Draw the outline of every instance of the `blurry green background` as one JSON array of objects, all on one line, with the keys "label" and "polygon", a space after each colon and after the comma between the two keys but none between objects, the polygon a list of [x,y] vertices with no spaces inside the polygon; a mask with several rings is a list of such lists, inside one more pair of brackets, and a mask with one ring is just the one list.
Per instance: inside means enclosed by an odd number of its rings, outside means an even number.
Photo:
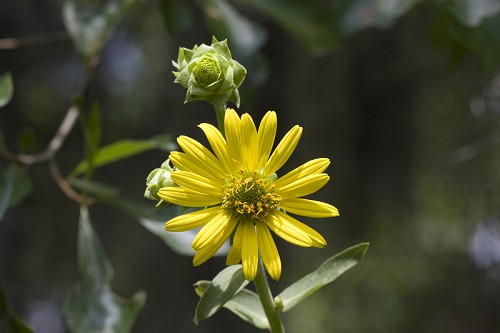
[{"label": "blurry green background", "polygon": [[[277,110],[280,137],[296,123],[304,127],[303,139],[281,173],[316,157],[331,158],[330,181],[314,198],[333,203],[342,213],[337,219],[303,220],[320,232],[328,242],[326,249],[302,249],[277,239],[283,265],[282,280],[270,284],[275,294],[340,250],[365,240],[372,244],[361,264],[283,316],[287,332],[455,332],[500,332],[500,73],[500,2],[493,0],[378,1],[374,0],[340,1],[196,1],[147,0],[133,5],[103,50],[90,96],[102,106],[103,145],[123,138],[146,139],[161,134],[188,135],[206,143],[196,124],[215,121],[212,107],[203,101],[183,105],[185,89],[173,83],[171,60],[176,60],[179,47],[210,42],[213,33],[220,39],[228,37],[233,57],[247,67],[249,75],[239,90],[242,95],[240,113],[248,112],[259,121],[267,110]],[[33,182],[33,192],[0,221],[0,270],[12,309],[39,333],[67,332],[62,313],[63,300],[79,279],[76,246],[79,207],[64,196],[53,182],[46,165],[35,165],[27,170]],[[194,269],[190,257],[178,255],[126,213],[100,202],[90,208],[91,218],[115,271],[112,290],[126,298],[141,288],[147,292],[147,302],[137,319],[132,332],[253,332],[257,330],[224,309],[196,328],[191,319],[198,299],[191,285],[199,279],[210,279],[226,265],[219,256]],[[78,87],[83,71],[71,41],[0,51],[0,74],[10,70],[14,80],[14,99],[0,111],[1,131],[10,150],[19,151],[20,137],[32,137],[34,144],[25,149],[42,151],[54,134]],[[0,1],[0,39],[66,30],[61,16],[62,0]],[[142,197],[147,174],[167,158],[166,152],[151,151],[96,170],[96,179],[118,187],[123,195],[153,205]],[[82,159],[82,132],[77,125],[56,158],[64,175]]]}]

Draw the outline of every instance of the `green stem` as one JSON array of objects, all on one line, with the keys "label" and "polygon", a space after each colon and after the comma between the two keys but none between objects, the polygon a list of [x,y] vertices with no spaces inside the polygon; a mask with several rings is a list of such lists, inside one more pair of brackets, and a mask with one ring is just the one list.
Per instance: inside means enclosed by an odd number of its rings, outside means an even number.
[{"label": "green stem", "polygon": [[267,279],[266,273],[262,262],[259,257],[259,264],[257,274],[254,282],[259,295],[260,299],[269,322],[270,328],[272,333],[284,333],[285,331],[281,319],[279,312],[276,308],[269,286]]},{"label": "green stem", "polygon": [[223,136],[225,137],[224,120],[226,109],[225,105],[221,108],[216,107],[218,106],[214,106],[219,129]]}]

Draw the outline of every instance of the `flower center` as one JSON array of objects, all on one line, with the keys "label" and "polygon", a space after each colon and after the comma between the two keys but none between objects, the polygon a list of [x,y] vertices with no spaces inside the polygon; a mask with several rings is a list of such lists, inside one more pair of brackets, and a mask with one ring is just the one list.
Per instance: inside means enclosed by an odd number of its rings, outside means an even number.
[{"label": "flower center", "polygon": [[263,220],[270,212],[278,207],[281,201],[281,196],[275,192],[275,187],[271,180],[259,178],[260,175],[256,172],[248,173],[242,170],[238,176],[233,176],[226,181],[222,203],[222,208],[228,208],[233,210],[246,220],[251,220],[255,222],[259,220]]},{"label": "flower center", "polygon": [[216,82],[219,78],[221,74],[221,70],[217,62],[213,59],[207,58],[203,58],[198,60],[194,66],[192,72],[197,84],[203,87],[206,87]]}]

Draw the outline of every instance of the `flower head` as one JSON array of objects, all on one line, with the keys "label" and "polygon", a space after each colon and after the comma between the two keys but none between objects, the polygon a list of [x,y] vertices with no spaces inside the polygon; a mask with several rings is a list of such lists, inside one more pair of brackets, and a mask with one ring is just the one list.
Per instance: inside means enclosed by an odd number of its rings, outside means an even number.
[{"label": "flower head", "polygon": [[271,153],[276,133],[277,123],[276,112],[268,111],[257,130],[252,118],[247,114],[242,114],[241,119],[233,109],[227,109],[224,120],[226,138],[216,127],[205,123],[199,125],[207,137],[213,153],[194,139],[184,136],[178,137],[178,143],[184,152],[171,152],[170,159],[177,169],[170,177],[180,186],[163,188],[158,191],[158,196],[168,202],[187,207],[202,207],[203,209],[173,218],[165,224],[166,231],[185,231],[202,226],[192,244],[195,254],[192,264],[200,265],[214,255],[228,238],[232,238],[232,245],[227,257],[227,265],[236,264],[241,261],[246,279],[253,280],[257,271],[259,250],[266,270],[273,279],[278,280],[281,274],[281,260],[271,232],[289,242],[302,247],[325,247],[326,241],[320,234],[287,213],[320,218],[338,216],[338,210],[328,203],[301,198],[318,190],[328,182],[329,176],[323,172],[331,162],[325,158],[313,159],[279,178],[275,172],[287,161],[299,141],[302,131],[301,126],[294,126]]},{"label": "flower head", "polygon": [[195,100],[206,100],[218,107],[223,109],[228,100],[234,103],[239,107],[240,99],[238,88],[242,83],[246,75],[246,69],[240,64],[237,61],[233,60],[226,40],[220,42],[213,36],[213,43],[209,46],[203,44],[199,46],[195,45],[193,49],[180,48],[177,62],[172,62],[178,71],[173,72],[176,77],[174,82],[182,84],[188,90],[186,96],[185,102],[189,102]]}]

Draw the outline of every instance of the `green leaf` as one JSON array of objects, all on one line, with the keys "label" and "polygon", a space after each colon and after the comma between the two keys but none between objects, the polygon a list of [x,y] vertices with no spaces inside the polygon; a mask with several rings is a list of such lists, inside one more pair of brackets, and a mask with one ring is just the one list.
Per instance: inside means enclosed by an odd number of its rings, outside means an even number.
[{"label": "green leaf", "polygon": [[[254,292],[245,288],[244,288],[236,294],[233,298],[223,305],[223,307],[229,310],[245,321],[260,329],[269,329],[269,324],[258,295]],[[209,285],[211,281],[203,281],[199,281],[194,285],[196,294],[201,297],[202,297]]]},{"label": "green leaf", "polygon": [[0,108],[8,104],[10,101],[12,97],[13,93],[13,83],[11,74],[8,72],[0,76]]},{"label": "green leaf", "polygon": [[188,29],[192,24],[193,20],[193,16],[191,11],[185,0],[160,0],[160,10],[164,20],[167,29],[170,33],[175,35],[184,31]]},{"label": "green leaf", "polygon": [[2,170],[0,170],[0,219],[2,219],[9,205],[11,196],[12,194],[12,181],[6,171]]},{"label": "green leaf", "polygon": [[[144,152],[153,149],[158,149],[166,151],[174,150],[176,147],[170,136],[166,135],[162,136],[157,136],[147,140],[121,140],[105,146],[100,147],[95,154],[94,165],[96,168]],[[78,164],[76,168],[72,171],[71,176],[75,176],[86,171],[89,167],[87,161],[83,161]]]},{"label": "green leaf", "polygon": [[99,198],[104,199],[116,197],[120,194],[120,190],[116,187],[93,180],[87,180],[79,178],[75,178],[70,180],[71,186],[81,190],[86,193],[94,195]]},{"label": "green leaf", "polygon": [[[104,199],[109,203],[113,204],[134,217],[149,231],[164,241],[169,248],[181,255],[191,256],[195,253],[192,247],[192,243],[198,231],[196,230],[191,230],[183,232],[169,232],[165,231],[165,222],[181,214],[181,208],[175,205],[171,205],[163,208],[154,210],[150,207],[136,201],[119,197]],[[227,254],[229,250],[229,246],[225,243],[214,256],[221,256]]]},{"label": "green leaf", "polygon": [[317,269],[313,272],[305,276],[288,287],[275,298],[276,304],[285,312],[289,310],[313,293],[322,287],[332,282],[345,272],[359,263],[368,249],[369,243],[362,243],[349,248],[327,260]]},{"label": "green leaf", "polygon": [[198,303],[195,311],[195,315],[193,320],[196,325],[198,325],[199,321],[207,319],[217,312],[220,308],[230,300],[250,282],[245,279],[241,265],[234,265],[226,268],[219,273],[211,282],[207,287],[204,293],[201,297]]},{"label": "green leaf", "polygon": [[423,0],[407,0],[391,1],[367,0],[354,0],[356,1],[341,2],[333,11],[336,18],[335,22],[339,31],[344,36],[351,35],[367,28],[387,28],[394,24],[396,20],[408,12]]},{"label": "green leaf", "polygon": [[137,0],[109,0],[105,1],[95,0],[67,0],[63,6],[63,18],[67,29],[72,38],[76,48],[81,55],[87,59],[98,54],[106,42],[113,33],[121,19]]},{"label": "green leaf", "polygon": [[10,178],[12,185],[12,189],[9,201],[9,206],[11,207],[16,205],[22,201],[32,190],[32,183],[30,178],[24,169],[15,164],[11,164],[7,170],[6,174]]},{"label": "green leaf", "polygon": [[7,170],[0,170],[0,219],[2,219],[8,207],[17,205],[25,196],[31,192],[32,186],[31,181],[23,169],[12,163]]},{"label": "green leaf", "polygon": [[266,31],[258,24],[249,20],[245,17],[239,14],[231,4],[223,0],[198,0],[197,2],[203,11],[208,25],[219,40],[228,39],[232,51],[240,56],[249,57],[257,52],[263,45],[267,38]]},{"label": "green leaf", "polygon": [[82,280],[67,298],[64,305],[64,312],[68,326],[74,333],[125,333],[130,331],[138,313],[145,303],[146,296],[144,292],[136,292],[131,299],[126,300],[114,294],[110,289],[109,282],[113,276],[113,270],[92,227],[86,207],[81,207],[78,240],[78,262]]},{"label": "green leaf", "polygon": [[237,2],[243,3],[260,11],[277,21],[289,33],[303,45],[305,49],[316,55],[322,55],[334,49],[338,44],[338,37],[330,25],[331,17],[324,6],[324,2],[315,2],[299,0],[238,0]]},{"label": "green leaf", "polygon": [[29,127],[24,127],[19,136],[19,142],[18,144],[19,148],[19,152],[26,154],[32,154],[35,152],[36,148],[36,136],[34,131]]},{"label": "green leaf", "polygon": [[500,12],[500,1],[496,0],[455,0],[455,1],[446,3],[444,4],[448,5],[449,11],[454,14],[457,18],[465,24],[469,26],[478,26],[484,19],[495,15]]},{"label": "green leaf", "polygon": [[4,293],[2,284],[0,282],[0,332],[5,333],[33,333],[33,331],[27,326],[14,314],[12,312],[8,304],[6,295]]},{"label": "green leaf", "polygon": [[101,126],[100,111],[98,103],[93,103],[89,110],[85,107],[84,102],[82,97],[78,97],[74,99],[74,106],[78,109],[80,121],[84,135],[85,141],[85,162],[87,166],[86,171],[87,179],[90,179],[95,167],[95,163],[96,153],[99,146],[101,135]]},{"label": "green leaf", "polygon": [[447,10],[441,10],[436,17],[433,28],[433,33],[435,41],[451,48],[455,57],[459,60],[465,55],[470,52],[476,55],[480,58],[482,67],[486,72],[492,72],[496,70],[498,66],[498,60],[500,56],[500,36],[498,32],[500,28],[500,14],[490,17],[484,18],[478,26],[469,26],[458,19]]}]

